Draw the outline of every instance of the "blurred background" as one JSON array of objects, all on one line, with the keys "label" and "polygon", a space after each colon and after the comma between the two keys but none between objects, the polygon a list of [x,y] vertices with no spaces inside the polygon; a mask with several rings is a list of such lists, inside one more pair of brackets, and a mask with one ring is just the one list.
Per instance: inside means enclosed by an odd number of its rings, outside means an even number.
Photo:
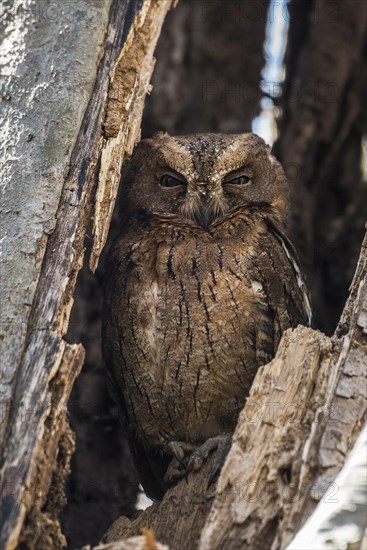
[{"label": "blurred background", "polygon": [[[282,163],[290,184],[292,204],[292,219],[289,234],[296,247],[311,290],[314,314],[314,326],[330,335],[334,332],[347,295],[357,261],[367,216],[366,147],[367,121],[367,3],[362,0],[180,0],[177,7],[168,14],[157,48],[152,92],[147,98],[142,127],[142,138],[162,129],[173,135],[198,132],[257,133],[273,146],[273,153]],[[76,435],[76,451],[67,490],[68,504],[62,515],[63,530],[71,548],[97,542],[116,518],[134,513],[138,495],[138,481],[114,406],[106,389],[101,351],[100,328],[105,251],[120,228],[114,215],[108,243],[95,276],[88,269],[89,238],[86,242],[86,262],[79,275],[67,341],[82,343],[86,349],[86,362],[74,388],[70,403],[70,420]]]}]

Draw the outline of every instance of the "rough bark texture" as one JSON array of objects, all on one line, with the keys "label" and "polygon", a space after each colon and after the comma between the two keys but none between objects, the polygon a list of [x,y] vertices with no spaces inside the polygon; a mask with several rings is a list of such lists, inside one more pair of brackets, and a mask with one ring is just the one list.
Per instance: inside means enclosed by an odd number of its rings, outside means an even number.
[{"label": "rough bark texture", "polygon": [[130,521],[127,517],[120,517],[111,527],[101,541],[108,543],[138,535],[141,528],[148,528],[153,530],[158,540],[173,549],[188,550],[195,548],[208,513],[211,507],[215,490],[215,484],[207,490],[208,481],[213,464],[214,457],[210,457],[199,472],[190,474],[187,480],[183,479],[173,488],[166,493],[161,503],[154,504],[145,510],[136,513]]},{"label": "rough bark texture", "polygon": [[[18,41],[19,48],[7,51],[9,76],[4,96],[7,102],[7,121],[4,194],[5,200],[4,216],[8,224],[6,236],[16,246],[26,238],[26,250],[19,249],[19,254],[6,254],[3,296],[4,358],[1,394],[3,398],[1,474],[1,547],[8,550],[16,547],[44,549],[65,547],[65,541],[59,527],[58,516],[63,503],[62,486],[73,448],[73,441],[67,422],[65,408],[72,387],[82,365],[84,352],[81,346],[67,344],[62,338],[67,329],[76,278],[84,253],[83,242],[96,191],[96,175],[108,170],[109,162],[118,173],[123,157],[113,158],[102,148],[108,141],[106,130],[115,99],[112,74],[115,66],[120,67],[124,44],[140,40],[141,49],[146,48],[146,61],[148,65],[163,18],[171,3],[166,1],[144,2],[139,12],[140,2],[110,2],[80,3],[70,15],[61,11],[72,7],[68,4],[55,14],[49,11],[56,7],[32,1],[2,12],[8,46]],[[141,92],[132,96],[130,88],[121,90],[120,102],[129,92],[130,106],[127,114],[138,118],[129,127],[125,136],[130,148],[139,137],[140,117],[150,76],[148,69],[129,84]],[[63,77],[67,83],[80,85],[74,93],[56,102],[46,95],[39,105],[35,99],[37,93],[50,91],[53,81],[59,87]],[[25,68],[23,87],[18,84],[18,74]],[[22,179],[23,166],[29,166],[30,176]],[[22,159],[23,154],[27,162],[13,163],[14,158]],[[152,25],[152,11],[158,18]],[[119,131],[123,120],[113,127]],[[139,68],[142,59],[135,58]],[[83,28],[83,15],[88,19]],[[29,106],[30,97],[36,102]]]},{"label": "rough bark texture", "polygon": [[[74,145],[94,84],[96,71],[102,50],[101,45],[106,28],[110,1],[87,3],[82,0],[72,11],[70,6],[48,6],[39,2],[3,2],[1,17],[2,36],[6,37],[2,51],[2,62],[6,68],[3,72],[2,108],[4,119],[0,141],[3,162],[1,231],[2,235],[1,333],[2,379],[1,393],[2,419],[0,429],[0,441],[3,442],[7,424],[6,408],[10,406],[16,374],[23,352],[32,304],[49,236],[56,228],[57,212]],[[88,46],[85,36],[91,32],[95,35],[95,48]],[[42,330],[48,322],[42,320],[40,326],[33,326],[33,330]]]},{"label": "rough bark texture", "polygon": [[[144,529],[140,530],[143,532],[143,536],[139,536],[131,537],[127,540],[114,542],[105,544],[100,544],[91,550],[168,550],[168,546],[158,543],[154,534],[151,530],[142,528]],[[82,550],[90,550],[90,545],[86,545]]]},{"label": "rough bark texture", "polygon": [[[79,259],[73,248],[80,212],[77,208],[89,187],[85,177],[80,178],[78,194],[75,190],[79,165],[75,160],[75,173],[67,175],[73,149],[94,84],[95,75],[102,51],[101,44],[106,28],[110,3],[79,3],[72,13],[64,6],[50,12],[48,6],[35,2],[21,3],[6,3],[2,10],[2,23],[9,48],[6,52],[6,75],[4,89],[5,126],[2,138],[4,167],[2,233],[5,254],[2,259],[1,311],[4,336],[2,340],[1,431],[1,548],[14,548],[21,539],[23,547],[27,547],[21,528],[42,512],[43,526],[39,516],[37,523],[39,527],[29,539],[29,547],[43,548],[42,535],[53,538],[56,547],[61,547],[63,541],[56,518],[61,499],[59,478],[63,469],[66,473],[73,445],[68,430],[64,407],[83,360],[81,346],[70,346],[61,341],[72,300],[69,284],[77,270]],[[95,35],[95,47],[87,46],[85,22],[88,14],[89,27]],[[49,259],[54,245],[58,252]]]},{"label": "rough bark texture", "polygon": [[367,129],[367,112],[365,99],[367,95],[367,4],[363,1],[334,0],[318,0],[299,2],[292,0],[289,6],[290,14],[289,40],[286,55],[286,79],[280,105],[284,114],[280,120],[280,137],[274,151],[284,167],[291,185],[293,209],[292,237],[307,273],[312,293],[316,326],[331,334],[337,323],[348,294],[348,289],[355,267],[363,235],[363,224],[367,217],[367,187],[361,172],[362,138]]},{"label": "rough bark texture", "polygon": [[[233,444],[219,478],[213,503],[207,499],[206,480],[210,470],[210,460],[200,472],[190,475],[187,483],[183,480],[166,494],[162,502],[147,509],[135,519],[120,518],[106,535],[105,542],[111,542],[137,533],[140,527],[148,527],[154,530],[159,540],[179,549],[198,548],[202,550],[285,548],[300,527],[310,515],[321,498],[328,499],[337,495],[338,489],[334,482],[366,419],[367,399],[365,394],[367,349],[367,236],[362,249],[350,296],[336,334],[330,338],[317,331],[301,326],[284,334],[275,359],[258,371],[247,402],[241,414],[233,439]],[[207,517],[202,532],[201,527],[207,513]]]},{"label": "rough bark texture", "polygon": [[153,71],[154,63],[153,53],[158,39],[165,16],[174,0],[146,0],[137,15],[111,75],[107,95],[107,99],[102,117],[103,140],[93,222],[93,244],[90,259],[90,267],[94,271],[97,266],[99,257],[106,242],[118,190],[122,163],[131,154],[135,144],[140,138],[140,131],[145,95],[150,89],[150,79]]}]

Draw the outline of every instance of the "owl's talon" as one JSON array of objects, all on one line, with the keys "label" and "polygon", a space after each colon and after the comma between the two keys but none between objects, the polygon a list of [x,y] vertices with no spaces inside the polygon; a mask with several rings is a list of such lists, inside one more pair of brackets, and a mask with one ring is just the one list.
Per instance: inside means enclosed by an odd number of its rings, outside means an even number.
[{"label": "owl's talon", "polygon": [[185,467],[181,465],[179,461],[175,458],[173,458],[168,467],[164,477],[164,481],[169,485],[173,484],[181,479],[185,476]]},{"label": "owl's talon", "polygon": [[225,461],[231,446],[232,442],[232,436],[227,434],[223,436],[217,447],[217,452],[211,472],[208,480],[207,489],[209,489],[210,485],[215,481],[216,481],[220,473]]},{"label": "owl's talon", "polygon": [[164,477],[165,483],[172,484],[176,482],[181,478],[186,477],[187,482],[187,476],[186,472],[187,466],[185,458],[191,454],[195,448],[195,445],[189,443],[178,441],[170,441],[166,446],[166,451],[173,457],[168,467]]},{"label": "owl's talon", "polygon": [[210,453],[216,450],[217,452],[215,460],[208,482],[208,487],[217,477],[222,467],[231,445],[231,435],[227,434],[213,437],[207,440],[193,452],[186,467],[186,475],[193,470],[196,471],[200,469],[205,459],[207,459]]},{"label": "owl's talon", "polygon": [[220,465],[216,463],[214,464],[209,477],[208,480],[207,486],[207,490],[208,490],[212,483],[216,480],[219,475],[222,465],[223,467],[224,460]]},{"label": "owl's talon", "polygon": [[170,455],[177,460],[182,467],[186,469],[186,465],[184,461],[185,456],[192,452],[195,447],[194,445],[184,442],[178,441],[171,441],[167,446],[167,450]]},{"label": "owl's talon", "polygon": [[192,470],[196,471],[200,469],[203,463],[203,459],[207,458],[210,452],[206,453],[201,457],[200,454],[202,447],[200,447],[197,449],[198,450],[193,452],[187,464],[186,469],[186,473],[185,471],[186,477]]}]

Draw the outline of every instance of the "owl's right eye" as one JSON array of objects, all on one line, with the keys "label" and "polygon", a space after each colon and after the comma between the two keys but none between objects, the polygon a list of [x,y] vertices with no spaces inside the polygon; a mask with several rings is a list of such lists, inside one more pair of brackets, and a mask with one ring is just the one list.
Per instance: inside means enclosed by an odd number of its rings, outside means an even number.
[{"label": "owl's right eye", "polygon": [[171,188],[175,187],[179,187],[186,186],[186,181],[178,178],[170,174],[165,174],[161,177],[160,181],[160,185],[163,187]]}]

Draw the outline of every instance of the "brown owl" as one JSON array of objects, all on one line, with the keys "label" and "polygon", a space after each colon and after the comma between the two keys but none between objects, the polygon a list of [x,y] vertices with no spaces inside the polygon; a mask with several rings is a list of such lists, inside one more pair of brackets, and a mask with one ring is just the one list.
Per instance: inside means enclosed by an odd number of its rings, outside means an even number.
[{"label": "brown owl", "polygon": [[107,259],[103,327],[103,349],[112,389],[128,436],[142,484],[150,497],[159,499],[172,482],[186,470],[199,467],[211,450],[218,448],[224,452],[258,368],[273,358],[283,331],[299,324],[309,324],[311,314],[308,294],[292,245],[284,234],[288,210],[288,186],[282,169],[262,139],[252,134],[229,135],[203,134],[175,137],[160,132],[137,146],[122,178],[121,213],[121,233],[115,241]]}]

